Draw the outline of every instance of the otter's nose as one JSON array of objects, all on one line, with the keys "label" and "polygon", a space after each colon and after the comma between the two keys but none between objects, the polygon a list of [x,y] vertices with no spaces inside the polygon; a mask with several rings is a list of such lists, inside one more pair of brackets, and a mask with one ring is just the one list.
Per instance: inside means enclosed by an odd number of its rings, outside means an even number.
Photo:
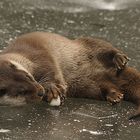
[{"label": "otter's nose", "polygon": [[44,93],[43,92],[39,92],[38,95],[40,97],[44,96]]}]

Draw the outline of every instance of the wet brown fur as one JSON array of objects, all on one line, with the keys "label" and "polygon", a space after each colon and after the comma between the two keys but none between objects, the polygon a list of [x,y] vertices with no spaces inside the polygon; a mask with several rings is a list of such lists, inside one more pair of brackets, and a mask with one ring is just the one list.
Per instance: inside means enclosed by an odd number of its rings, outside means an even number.
[{"label": "wet brown fur", "polygon": [[15,40],[1,53],[0,57],[4,59],[7,55],[10,59],[14,59],[14,54],[20,55],[28,59],[33,65],[28,64],[27,67],[27,61],[15,60],[24,65],[28,71],[32,74],[34,78],[38,83],[42,85],[46,92],[43,100],[51,101],[52,98],[57,98],[58,94],[61,98],[62,101],[65,96],[72,97],[78,97],[91,98],[101,100],[106,100],[114,104],[115,103],[119,102],[123,99],[134,103],[140,106],[140,95],[139,91],[140,83],[140,76],[139,72],[132,68],[126,66],[127,61],[127,57],[122,52],[115,48],[108,42],[95,38],[82,38],[74,40],[71,40],[56,34],[39,32],[35,32],[20,36]]}]

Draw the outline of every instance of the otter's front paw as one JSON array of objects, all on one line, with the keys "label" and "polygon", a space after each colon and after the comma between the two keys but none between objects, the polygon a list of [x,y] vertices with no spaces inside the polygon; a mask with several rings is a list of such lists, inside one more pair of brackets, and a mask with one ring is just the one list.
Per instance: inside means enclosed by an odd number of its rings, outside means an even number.
[{"label": "otter's front paw", "polygon": [[45,86],[46,93],[44,97],[43,96],[43,100],[49,102],[50,104],[50,105],[54,106],[58,106],[62,104],[63,104],[64,100],[65,100],[67,87],[66,85],[57,84],[53,83],[47,83]]},{"label": "otter's front paw", "polygon": [[124,69],[125,66],[130,59],[131,58],[129,58],[124,54],[118,53],[114,56],[113,61],[114,63],[117,69],[117,70],[121,70]]},{"label": "otter's front paw", "polygon": [[106,97],[107,101],[111,103],[113,105],[120,102],[123,98],[123,94],[122,94],[114,89],[112,89],[107,95]]}]

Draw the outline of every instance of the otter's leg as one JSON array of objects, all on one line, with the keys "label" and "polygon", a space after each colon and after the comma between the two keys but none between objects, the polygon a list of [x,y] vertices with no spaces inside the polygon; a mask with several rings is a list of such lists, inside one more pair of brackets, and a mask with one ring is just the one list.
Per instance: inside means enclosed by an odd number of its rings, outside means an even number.
[{"label": "otter's leg", "polygon": [[[123,95],[115,85],[108,81],[104,82],[105,83],[101,82],[97,82],[99,83],[92,81],[90,81],[90,82],[84,85],[84,87],[81,83],[82,86],[78,85],[78,89],[74,88],[76,89],[74,90],[69,93],[68,94],[69,97],[87,98],[92,99],[101,100],[105,100],[111,103],[111,104],[115,104],[120,102],[123,98]],[[77,92],[72,92],[75,91]]]},{"label": "otter's leg", "polygon": [[120,70],[124,69],[124,68],[127,63],[129,59],[123,52],[119,50],[114,47],[108,42],[101,39],[94,38],[88,37],[83,37],[85,38],[81,38],[74,40],[77,42],[78,42],[84,46],[86,46],[86,47],[89,51],[89,58],[92,59],[92,58],[95,59],[95,55],[97,54],[97,59],[107,68],[113,67],[120,71]]},{"label": "otter's leg", "polygon": [[107,68],[113,67],[114,68],[118,71],[122,70],[124,69],[126,65],[129,60],[129,59],[126,55],[121,52],[117,50],[105,50],[103,51],[97,55],[98,60]]},{"label": "otter's leg", "polygon": [[67,83],[66,83],[62,73],[62,71],[59,66],[59,65],[56,60],[54,60],[51,56],[51,61],[49,56],[48,60],[43,68],[40,68],[40,72],[38,69],[39,72],[36,72],[38,76],[36,79],[38,79],[37,81],[43,86],[45,90],[45,94],[43,98],[44,101],[51,102],[52,99],[56,99],[60,97],[61,104],[63,102],[66,96],[67,87]]}]

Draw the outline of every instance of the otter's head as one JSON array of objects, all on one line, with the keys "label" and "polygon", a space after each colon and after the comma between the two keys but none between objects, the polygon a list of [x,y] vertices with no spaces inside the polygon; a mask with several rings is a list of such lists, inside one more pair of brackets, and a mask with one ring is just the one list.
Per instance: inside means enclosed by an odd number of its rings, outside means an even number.
[{"label": "otter's head", "polygon": [[23,68],[19,68],[15,63],[11,61],[12,62],[5,60],[0,60],[0,104],[4,104],[21,105],[30,102],[32,102],[41,101],[45,91],[44,90],[42,86],[34,80],[33,76],[25,70]]}]

